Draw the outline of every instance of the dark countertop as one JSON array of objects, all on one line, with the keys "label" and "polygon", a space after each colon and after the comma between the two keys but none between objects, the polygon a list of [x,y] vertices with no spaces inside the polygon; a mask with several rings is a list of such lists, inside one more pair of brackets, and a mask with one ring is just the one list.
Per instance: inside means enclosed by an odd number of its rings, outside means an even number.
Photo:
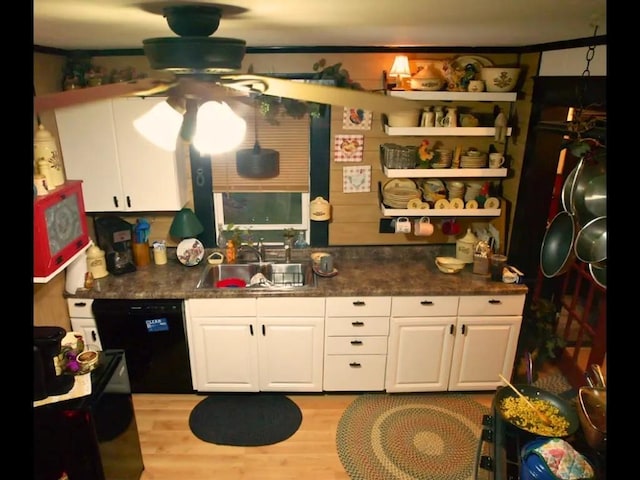
[{"label": "dark countertop", "polygon": [[[334,254],[334,265],[338,272],[336,276],[329,278],[317,277],[317,286],[286,289],[196,289],[196,284],[207,265],[206,258],[214,249],[207,249],[204,260],[198,266],[188,267],[181,265],[176,257],[174,248],[168,250],[168,263],[164,265],[151,264],[126,274],[108,276],[95,280],[92,290],[78,289],[75,295],[65,293],[65,297],[103,299],[230,298],[272,296],[283,297],[380,296],[527,294],[527,285],[491,281],[489,277],[472,273],[472,264],[467,265],[462,272],[455,274],[444,274],[437,269],[434,260],[436,256],[455,256],[455,251],[451,245],[429,246],[357,247],[334,247],[293,250],[292,261],[310,260],[310,252],[325,251]],[[283,250],[267,250],[267,261],[277,258],[282,259]]]}]

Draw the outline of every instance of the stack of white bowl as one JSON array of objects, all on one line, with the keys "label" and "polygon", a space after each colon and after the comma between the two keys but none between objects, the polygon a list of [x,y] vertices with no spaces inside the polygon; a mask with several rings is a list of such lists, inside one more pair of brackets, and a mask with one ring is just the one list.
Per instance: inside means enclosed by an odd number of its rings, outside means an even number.
[{"label": "stack of white bowl", "polygon": [[466,186],[464,197],[465,203],[471,200],[475,200],[480,194],[480,192],[483,186],[483,182],[468,182],[464,185]]},{"label": "stack of white bowl", "polygon": [[465,184],[460,181],[448,181],[446,183],[448,194],[448,199],[451,200],[455,198],[460,198],[460,199],[464,198],[465,192]]}]

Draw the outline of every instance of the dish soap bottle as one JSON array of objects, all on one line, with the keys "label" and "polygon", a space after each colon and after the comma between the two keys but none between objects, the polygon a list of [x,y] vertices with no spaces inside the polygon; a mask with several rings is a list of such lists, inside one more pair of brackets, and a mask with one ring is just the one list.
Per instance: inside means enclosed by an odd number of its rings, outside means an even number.
[{"label": "dish soap bottle", "polygon": [[468,264],[473,263],[474,259],[473,258],[475,245],[478,240],[476,236],[472,232],[471,228],[468,228],[466,235],[456,241],[456,258]]},{"label": "dish soap bottle", "polygon": [[307,242],[306,243],[305,232],[306,231],[302,230],[298,232],[297,237],[294,243],[294,248],[306,248],[309,246]]}]

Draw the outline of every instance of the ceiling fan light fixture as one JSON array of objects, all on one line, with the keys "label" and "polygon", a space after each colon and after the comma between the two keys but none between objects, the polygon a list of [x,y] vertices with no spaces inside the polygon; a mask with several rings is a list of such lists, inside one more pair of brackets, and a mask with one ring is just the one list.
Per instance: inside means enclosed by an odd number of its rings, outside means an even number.
[{"label": "ceiling fan light fixture", "polygon": [[183,121],[184,107],[179,111],[183,102],[175,97],[170,98],[157,104],[144,114],[134,120],[133,124],[135,129],[146,139],[155,145],[167,151],[175,151],[178,136],[180,132]]},{"label": "ceiling fan light fixture", "polygon": [[246,121],[240,117],[224,102],[209,101],[201,104],[197,112],[195,132],[192,141],[195,148],[202,154],[212,155],[227,152],[239,146],[244,139],[246,134]]}]

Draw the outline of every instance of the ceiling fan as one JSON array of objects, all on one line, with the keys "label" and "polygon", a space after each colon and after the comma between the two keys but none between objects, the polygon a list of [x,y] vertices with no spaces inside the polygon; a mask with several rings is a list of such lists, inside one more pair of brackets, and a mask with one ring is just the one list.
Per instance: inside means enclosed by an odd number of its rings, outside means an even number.
[{"label": "ceiling fan", "polygon": [[148,78],[36,96],[34,101],[35,113],[121,96],[133,96],[169,95],[200,101],[233,101],[234,97],[251,97],[267,95],[324,104],[356,107],[379,112],[386,112],[415,108],[414,104],[407,100],[378,93],[361,90],[355,90],[259,75],[232,73],[240,69],[246,48],[246,41],[239,39],[209,36],[217,30],[224,9],[244,10],[236,7],[182,3],[162,6],[161,10],[171,30],[179,36],[144,39],[143,44],[144,52],[153,70],[163,75],[164,79]]}]

